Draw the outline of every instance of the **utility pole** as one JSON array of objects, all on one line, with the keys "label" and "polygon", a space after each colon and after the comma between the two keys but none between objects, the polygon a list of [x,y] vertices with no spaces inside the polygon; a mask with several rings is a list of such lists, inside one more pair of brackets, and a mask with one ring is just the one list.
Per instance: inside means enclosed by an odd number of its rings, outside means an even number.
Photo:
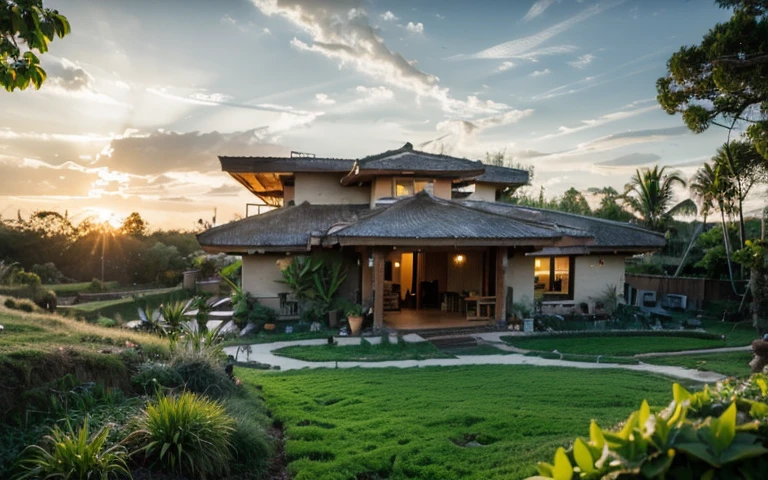
[{"label": "utility pole", "polygon": [[102,239],[101,260],[101,279],[102,283],[104,283],[105,277],[105,242],[106,236],[103,227],[102,228]]}]

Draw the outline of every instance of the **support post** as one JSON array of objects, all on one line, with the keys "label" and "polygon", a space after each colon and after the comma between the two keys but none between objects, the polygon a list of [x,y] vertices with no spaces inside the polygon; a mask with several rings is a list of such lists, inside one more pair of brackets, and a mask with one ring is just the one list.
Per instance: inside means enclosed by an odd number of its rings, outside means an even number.
[{"label": "support post", "polygon": [[370,248],[365,247],[361,249],[361,300],[363,305],[370,306],[373,292],[373,270],[369,265],[369,260],[371,253]]},{"label": "support post", "polygon": [[374,280],[373,284],[374,288],[374,328],[382,328],[384,324],[384,290],[385,256],[383,248],[376,247],[373,254],[374,258],[374,265],[373,272]]},{"label": "support post", "polygon": [[507,247],[496,247],[496,267],[495,271],[496,275],[495,282],[496,303],[495,312],[495,318],[497,321],[506,319],[506,303],[505,272],[505,267],[507,252]]}]

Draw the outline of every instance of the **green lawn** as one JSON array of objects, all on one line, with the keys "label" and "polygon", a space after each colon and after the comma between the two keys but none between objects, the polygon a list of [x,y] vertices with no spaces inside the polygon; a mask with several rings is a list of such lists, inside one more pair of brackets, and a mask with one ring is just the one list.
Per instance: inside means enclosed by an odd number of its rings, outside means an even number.
[{"label": "green lawn", "polygon": [[262,332],[256,335],[250,335],[243,337],[238,337],[224,341],[224,346],[232,346],[258,344],[303,340],[328,338],[329,335],[336,335],[337,331],[323,330],[325,331],[313,332],[281,333],[270,333]]},{"label": "green lawn", "polygon": [[752,341],[758,338],[755,328],[751,325],[751,321],[734,323],[703,319],[702,322],[703,328],[708,332],[726,336],[726,343],[728,347],[750,345]]},{"label": "green lawn", "polygon": [[405,360],[419,360],[435,358],[452,358],[452,356],[441,352],[429,342],[411,343],[399,343],[372,345],[365,342],[359,345],[347,345],[343,346],[337,345],[295,346],[284,347],[273,351],[274,354],[305,361],[317,362],[330,361],[363,361],[368,362]]},{"label": "green lawn", "polygon": [[725,341],[720,340],[680,337],[644,336],[637,334],[636,336],[626,337],[595,336],[565,337],[531,337],[509,336],[502,337],[502,340],[514,346],[522,349],[552,352],[556,350],[561,353],[593,355],[630,356],[641,353],[663,352],[726,347]]},{"label": "green lawn", "polygon": [[642,362],[661,365],[671,365],[700,370],[711,371],[730,376],[746,376],[751,374],[749,363],[752,358],[752,354],[749,350],[744,352],[729,352],[709,354],[693,355],[684,355],[644,358],[643,357]]},{"label": "green lawn", "polygon": [[407,369],[327,369],[278,373],[262,373],[238,368],[237,375],[246,381],[262,386],[262,393],[275,420],[284,424],[289,471],[295,480],[352,479],[520,479],[535,474],[536,461],[551,458],[558,446],[566,445],[577,435],[587,435],[590,418],[596,418],[601,426],[610,427],[622,420],[646,397],[652,405],[665,405],[671,394],[671,381],[667,378],[625,371],[600,371],[522,366],[468,366]]},{"label": "green lawn", "polygon": [[[132,295],[124,298],[83,303],[70,306],[64,306],[57,308],[61,313],[70,312],[70,315],[82,315],[91,320],[95,320],[100,316],[106,317],[114,319],[118,314],[124,321],[139,320],[137,308],[139,304]],[[188,298],[189,294],[184,290],[178,287],[156,289],[146,293],[136,296],[142,301],[154,308],[165,302],[184,300]]]}]

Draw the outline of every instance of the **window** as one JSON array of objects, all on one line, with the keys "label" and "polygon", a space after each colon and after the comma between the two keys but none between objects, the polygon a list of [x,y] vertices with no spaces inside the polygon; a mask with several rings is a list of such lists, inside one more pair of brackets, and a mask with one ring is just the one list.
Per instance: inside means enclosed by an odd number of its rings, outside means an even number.
[{"label": "window", "polygon": [[429,179],[395,178],[393,184],[393,196],[398,197],[405,197],[412,196],[426,189],[429,193],[433,193],[433,180]]},{"label": "window", "polygon": [[535,292],[542,294],[562,295],[570,297],[572,295],[571,286],[572,266],[571,257],[564,256],[536,257],[534,263],[535,268],[534,270]]}]

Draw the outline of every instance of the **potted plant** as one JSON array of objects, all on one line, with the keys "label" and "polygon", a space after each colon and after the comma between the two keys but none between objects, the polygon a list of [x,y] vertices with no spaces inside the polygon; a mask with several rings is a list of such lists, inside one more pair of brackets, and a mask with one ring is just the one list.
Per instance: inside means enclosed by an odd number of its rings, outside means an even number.
[{"label": "potted plant", "polygon": [[350,328],[351,334],[355,335],[359,333],[362,325],[363,319],[362,312],[363,314],[363,309],[362,305],[358,304],[349,304],[345,310],[345,314],[347,318]]},{"label": "potted plant", "polygon": [[330,328],[336,328],[337,324],[337,311],[334,307],[334,301],[339,289],[347,277],[347,272],[341,262],[336,262],[330,265],[323,263],[322,266],[313,272],[314,290],[314,298],[317,309],[323,317],[327,314]]}]

